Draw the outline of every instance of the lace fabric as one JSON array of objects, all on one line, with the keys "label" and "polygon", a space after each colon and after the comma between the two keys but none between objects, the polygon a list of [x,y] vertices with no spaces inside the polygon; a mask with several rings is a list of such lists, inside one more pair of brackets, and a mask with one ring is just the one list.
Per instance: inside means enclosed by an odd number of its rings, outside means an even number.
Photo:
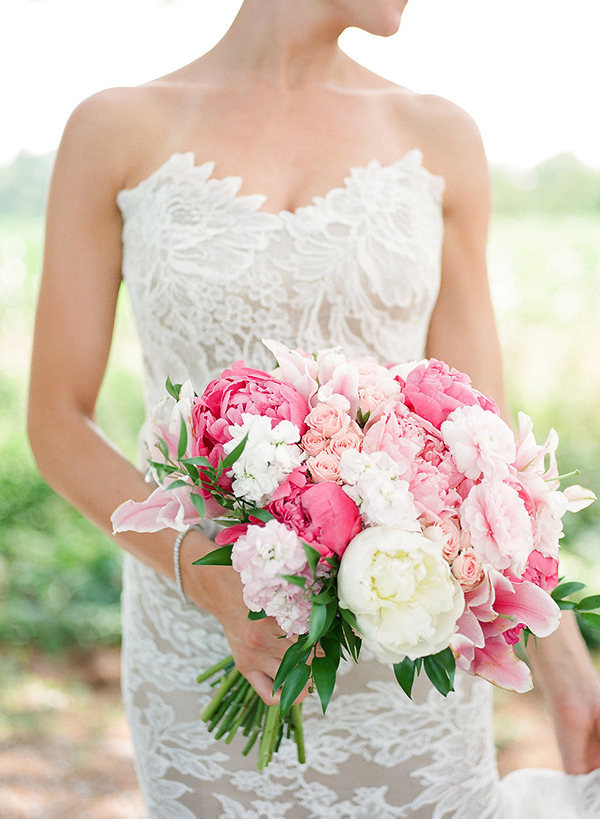
[{"label": "lace fabric", "polygon": [[[123,270],[143,351],[147,408],[163,397],[167,374],[174,382],[190,378],[197,391],[238,358],[257,368],[271,368],[274,362],[260,339],[273,338],[307,350],[341,345],[349,355],[373,355],[382,362],[423,358],[428,325],[440,284],[443,180],[428,173],[417,149],[388,166],[373,161],[363,168],[353,168],[343,185],[294,212],[263,212],[264,195],[240,195],[241,178],[214,179],[212,161],[196,165],[193,153],[176,154],[135,188],[121,191],[117,199],[123,215]],[[194,681],[199,673],[230,652],[221,627],[207,611],[182,607],[173,583],[126,554],[123,595],[123,696],[133,738],[138,775],[150,819],[419,819],[559,819],[587,819],[599,815],[597,782],[557,775],[553,785],[561,792],[566,813],[538,812],[532,778],[525,775],[507,790],[498,780],[491,723],[491,692],[487,682],[460,676],[456,692],[445,700],[424,680],[410,702],[395,683],[390,670],[366,655],[358,666],[344,666],[326,716],[313,696],[305,702],[306,765],[297,764],[294,744],[286,741],[265,773],[256,771],[254,755],[241,757],[242,738],[229,746],[214,740],[197,716],[211,689]],[[214,537],[214,524],[205,524],[206,534]]]}]

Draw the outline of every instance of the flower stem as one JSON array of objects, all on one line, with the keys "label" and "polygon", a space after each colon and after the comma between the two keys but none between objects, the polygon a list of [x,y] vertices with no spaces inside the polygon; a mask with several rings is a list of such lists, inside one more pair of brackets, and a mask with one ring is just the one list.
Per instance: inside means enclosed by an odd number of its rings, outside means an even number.
[{"label": "flower stem", "polygon": [[297,748],[298,763],[304,764],[306,760],[305,751],[304,736],[302,720],[302,703],[292,706],[290,710],[291,720],[294,731],[294,738]]},{"label": "flower stem", "polygon": [[197,677],[197,682],[201,683],[205,681],[223,669],[230,665],[232,669],[234,664],[233,658],[234,657],[230,655],[217,663],[208,669]]},{"label": "flower stem", "polygon": [[264,770],[268,764],[272,755],[280,720],[280,712],[279,705],[267,706],[263,732],[261,737],[258,756],[258,762],[257,766],[259,770]]}]

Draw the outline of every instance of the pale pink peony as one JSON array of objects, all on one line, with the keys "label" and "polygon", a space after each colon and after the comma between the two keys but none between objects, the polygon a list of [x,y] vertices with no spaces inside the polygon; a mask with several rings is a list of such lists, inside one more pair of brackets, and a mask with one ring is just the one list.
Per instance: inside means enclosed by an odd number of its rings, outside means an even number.
[{"label": "pale pink peony", "polygon": [[460,510],[461,525],[469,535],[474,549],[482,561],[499,570],[510,569],[513,574],[520,575],[533,548],[533,532],[530,518],[520,497],[512,487],[500,481],[484,481],[472,488]]},{"label": "pale pink peony", "polygon": [[326,448],[329,439],[324,435],[310,428],[303,436],[301,442],[302,447],[310,457],[313,457]]},{"label": "pale pink peony", "polygon": [[319,483],[325,481],[339,482],[340,478],[340,458],[337,456],[327,451],[322,451],[313,458],[310,458],[305,462],[314,483]]},{"label": "pale pink peony", "polygon": [[402,475],[408,479],[412,474],[415,458],[422,453],[427,441],[427,434],[417,422],[409,417],[400,417],[394,412],[388,412],[367,429],[362,446],[363,451],[368,452],[382,451],[391,457],[394,461],[402,466]]},{"label": "pale pink peony", "polygon": [[351,420],[350,416],[335,404],[318,403],[310,412],[306,417],[306,424],[315,432],[329,438],[339,432],[350,424]]},{"label": "pale pink peony", "polygon": [[341,556],[350,541],[361,529],[360,513],[356,505],[337,483],[325,482],[314,484],[309,483],[304,469],[296,469],[276,491],[271,502],[267,508],[276,518],[298,534],[299,538],[313,546],[325,557],[334,554]]},{"label": "pale pink peony", "polygon": [[476,480],[482,476],[492,478],[496,476],[502,478],[508,476],[508,466],[515,460],[516,450],[514,436],[507,424],[498,415],[483,409],[478,405],[458,408],[451,413],[441,426],[441,431],[445,442],[455,460],[458,470],[472,480]]},{"label": "pale pink peony", "polygon": [[403,395],[407,407],[439,429],[450,413],[461,406],[478,405],[499,415],[499,410],[492,400],[484,396],[472,387],[468,376],[438,360],[430,359],[428,363],[416,366],[408,374],[403,385]]}]

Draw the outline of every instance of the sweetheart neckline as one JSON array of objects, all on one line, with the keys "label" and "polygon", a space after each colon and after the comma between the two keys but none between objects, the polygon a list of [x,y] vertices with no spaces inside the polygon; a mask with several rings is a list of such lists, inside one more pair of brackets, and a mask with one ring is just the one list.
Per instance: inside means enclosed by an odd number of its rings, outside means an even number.
[{"label": "sweetheart neckline", "polygon": [[219,178],[212,176],[216,164],[212,159],[196,165],[196,155],[194,151],[180,152],[173,152],[162,164],[132,187],[120,189],[116,197],[117,205],[127,195],[139,193],[168,170],[173,161],[181,158],[192,160],[186,171],[203,173],[208,169],[208,173],[202,180],[204,184],[211,182],[238,185],[233,195],[233,199],[248,199],[261,200],[256,211],[272,218],[293,218],[301,212],[315,208],[340,192],[348,190],[348,186],[354,175],[374,168],[381,171],[404,167],[422,172],[430,178],[445,185],[444,176],[433,174],[423,164],[423,153],[418,147],[406,151],[399,159],[383,164],[375,158],[364,165],[351,166],[342,184],[332,187],[323,194],[313,196],[310,203],[298,206],[293,210],[283,209],[277,212],[263,210],[261,206],[269,201],[269,196],[260,193],[238,194],[239,190],[244,181],[241,175],[227,175]]}]

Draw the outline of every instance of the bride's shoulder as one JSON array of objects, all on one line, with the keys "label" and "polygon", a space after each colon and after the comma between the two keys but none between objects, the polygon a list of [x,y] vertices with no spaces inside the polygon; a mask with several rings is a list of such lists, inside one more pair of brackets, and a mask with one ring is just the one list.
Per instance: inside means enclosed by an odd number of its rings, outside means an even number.
[{"label": "bride's shoulder", "polygon": [[414,145],[420,148],[423,154],[425,167],[434,174],[444,177],[446,184],[446,203],[450,203],[455,196],[465,198],[467,185],[477,190],[477,197],[487,196],[486,190],[489,185],[489,174],[482,137],[479,128],[471,116],[457,104],[435,94],[422,94],[400,89],[395,100],[399,128],[410,132]]},{"label": "bride's shoulder", "polygon": [[128,179],[136,173],[136,167],[152,154],[165,138],[165,134],[169,121],[169,107],[174,105],[172,90],[164,83],[155,82],[135,87],[116,87],[102,90],[83,100],[73,111],[66,124],[59,149],[59,157],[63,156],[69,161],[85,161],[90,170],[109,175],[116,189],[127,186]]}]

